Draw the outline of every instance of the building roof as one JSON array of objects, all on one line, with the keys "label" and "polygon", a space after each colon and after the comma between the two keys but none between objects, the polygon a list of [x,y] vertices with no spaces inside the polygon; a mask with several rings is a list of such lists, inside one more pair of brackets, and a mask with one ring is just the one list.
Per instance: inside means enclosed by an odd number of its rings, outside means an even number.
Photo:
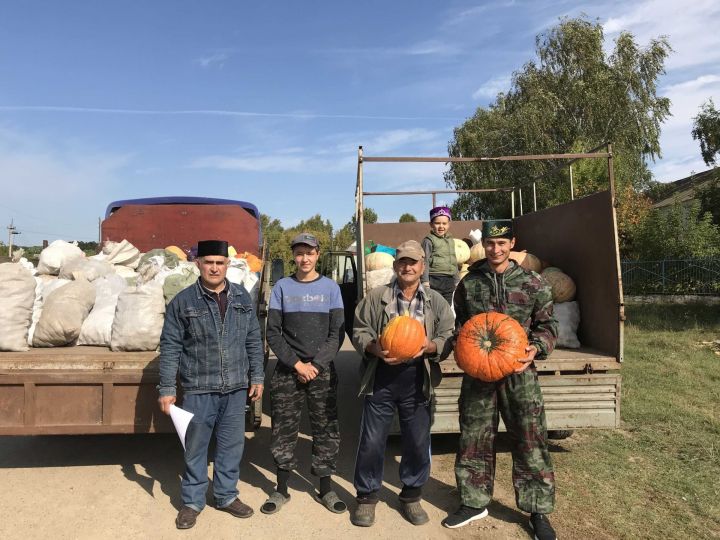
[{"label": "building roof", "polygon": [[713,168],[699,173],[693,174],[687,177],[668,183],[669,188],[664,198],[653,204],[653,208],[662,208],[670,206],[677,203],[682,204],[690,201],[696,198],[696,190],[717,177],[716,174],[718,170]]}]

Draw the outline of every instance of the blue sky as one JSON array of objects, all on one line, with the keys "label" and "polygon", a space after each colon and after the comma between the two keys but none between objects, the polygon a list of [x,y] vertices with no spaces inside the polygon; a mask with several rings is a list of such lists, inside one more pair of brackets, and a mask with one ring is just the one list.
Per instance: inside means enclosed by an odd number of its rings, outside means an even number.
[{"label": "blue sky", "polygon": [[[672,117],[665,123],[661,143],[664,157],[653,166],[657,179],[668,181],[705,169],[689,130],[699,105],[710,96],[720,101],[720,2],[700,0],[679,8],[670,0],[609,1],[588,3],[556,1],[516,2],[411,1],[321,2],[196,2],[167,0],[147,2],[0,2],[0,240],[7,241],[4,228],[14,218],[20,244],[37,244],[43,239],[97,239],[97,220],[111,200],[149,196],[190,195],[244,199],[289,226],[318,213],[340,228],[353,214],[357,145],[363,145],[367,155],[446,155],[453,129],[509,86],[510,74],[534,57],[535,36],[565,16],[583,13],[600,19],[610,40],[621,30],[633,31],[641,44],[666,33],[675,49],[659,91],[673,100]],[[443,189],[442,165],[367,165],[367,190]],[[431,203],[429,197],[369,199],[383,221],[395,220],[406,210],[422,219]]]}]

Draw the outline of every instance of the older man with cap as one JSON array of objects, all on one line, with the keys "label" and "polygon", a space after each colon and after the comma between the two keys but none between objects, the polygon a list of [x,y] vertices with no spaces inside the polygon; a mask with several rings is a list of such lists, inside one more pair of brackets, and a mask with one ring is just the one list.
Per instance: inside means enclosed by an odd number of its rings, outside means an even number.
[{"label": "older man with cap", "polygon": [[265,514],[275,514],[289,500],[288,479],[299,464],[295,454],[303,404],[307,404],[313,439],[311,473],[319,478],[319,489],[315,499],[333,513],[344,513],[348,508],[332,488],[331,475],[335,473],[340,441],[337,407],[337,378],[333,362],[343,339],[344,310],[339,286],[332,280],[319,274],[316,269],[320,246],[315,235],[305,232],[293,238],[291,245],[296,271],[293,275],[279,280],[273,287],[268,311],[267,340],[278,361],[270,383],[272,431],[270,447],[277,469],[277,487],[260,509]]},{"label": "older man with cap", "polygon": [[[354,486],[357,492],[357,507],[352,516],[352,523],[358,526],[371,526],[375,519],[375,508],[382,483],[386,443],[396,409],[399,417],[402,442],[402,454],[399,471],[403,486],[399,495],[403,514],[408,521],[415,525],[422,525],[428,521],[428,516],[420,504],[423,486],[429,478],[431,464],[430,449],[431,400],[434,386],[439,383],[441,376],[439,362],[447,356],[454,322],[450,307],[438,292],[424,288],[420,282],[425,265],[423,249],[417,241],[406,241],[397,248],[394,266],[395,278],[388,284],[372,289],[356,307],[353,331],[353,344],[364,360],[360,394],[365,397],[354,476]],[[408,315],[422,322],[427,336],[424,346],[411,358],[391,358],[378,341],[389,320],[400,315]]]},{"label": "older man with cap", "polygon": [[499,416],[503,419],[510,440],[513,464],[512,476],[518,508],[530,513],[530,524],[535,540],[555,540],[555,534],[546,515],[553,511],[555,500],[554,473],[546,439],[546,424],[542,394],[533,360],[545,357],[552,352],[558,335],[557,321],[553,318],[553,301],[550,287],[539,275],[522,267],[510,258],[510,251],[515,245],[511,220],[488,220],[483,223],[482,241],[486,258],[470,266],[469,272],[459,285],[454,296],[454,304],[458,328],[475,314],[492,311],[507,314],[523,326],[528,336],[529,345],[515,372],[496,382],[486,382],[464,375],[459,402],[461,435],[455,470],[461,505],[456,512],[445,519],[442,524],[449,528],[457,528],[488,515],[487,507],[492,498],[495,469],[495,445]]},{"label": "older man with cap", "polygon": [[197,263],[201,275],[196,283],[177,294],[167,307],[160,343],[160,365],[159,402],[161,410],[168,415],[176,399],[176,380],[179,372],[184,397],[182,407],[194,415],[186,432],[184,460],[186,465],[181,484],[182,507],[176,517],[176,526],[180,529],[192,528],[205,505],[207,486],[207,453],[212,434],[216,430],[216,447],[213,472],[213,490],[216,507],[236,517],[249,518],[254,511],[238,498],[239,468],[244,446],[245,410],[248,395],[253,402],[262,396],[264,379],[263,352],[260,328],[250,296],[242,286],[231,283],[225,278],[228,266],[228,244],[224,241],[207,240],[198,243]]}]

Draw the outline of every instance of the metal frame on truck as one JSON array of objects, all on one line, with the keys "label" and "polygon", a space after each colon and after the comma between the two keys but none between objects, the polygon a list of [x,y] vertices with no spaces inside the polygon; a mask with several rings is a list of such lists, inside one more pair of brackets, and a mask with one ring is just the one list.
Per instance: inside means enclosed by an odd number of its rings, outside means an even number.
[{"label": "metal frame on truck", "polygon": [[[623,329],[624,313],[615,207],[615,185],[612,147],[608,144],[604,152],[595,150],[587,153],[486,157],[372,157],[363,155],[363,149],[359,146],[356,189],[356,272],[353,295],[344,294],[344,301],[355,304],[367,291],[364,248],[366,239],[371,238],[376,243],[394,246],[407,239],[421,240],[427,233],[427,223],[386,223],[364,224],[364,198],[370,196],[432,195],[434,205],[436,194],[493,191],[503,191],[509,194],[518,250],[526,250],[560,267],[576,281],[582,321],[578,333],[582,346],[578,349],[557,349],[546,359],[535,362],[545,398],[548,428],[553,434],[579,428],[602,427],[619,427],[620,416],[621,364],[623,360]],[[515,214],[515,187],[478,190],[445,190],[393,192],[371,192],[364,189],[364,163],[433,163],[556,160],[568,165],[580,159],[603,159],[607,161],[609,189],[550,208],[521,215]],[[452,356],[440,364],[445,377],[435,393],[433,432],[455,432],[459,431],[457,403],[462,374]],[[472,229],[481,228],[482,221],[453,221],[453,236],[463,238]]]}]

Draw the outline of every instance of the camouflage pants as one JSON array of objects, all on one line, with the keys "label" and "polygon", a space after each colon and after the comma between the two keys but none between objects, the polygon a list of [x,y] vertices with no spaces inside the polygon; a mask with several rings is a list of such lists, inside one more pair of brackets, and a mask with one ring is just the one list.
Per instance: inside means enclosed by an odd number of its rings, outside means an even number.
[{"label": "camouflage pants", "polygon": [[335,473],[340,439],[337,412],[337,377],[333,364],[329,368],[323,371],[314,379],[306,384],[299,382],[296,373],[280,367],[276,368],[270,383],[272,430],[270,449],[277,467],[284,470],[295,470],[299,464],[295,454],[303,403],[307,401],[313,440],[312,447],[312,474],[321,477]]},{"label": "camouflage pants", "polygon": [[456,479],[462,504],[476,508],[486,507],[492,499],[495,470],[495,443],[500,413],[508,431],[512,452],[513,466],[512,475],[517,507],[527,512],[550,513],[554,509],[555,497],[554,473],[547,445],[546,426],[543,398],[535,370],[531,368],[522,373],[511,375],[496,383],[487,383],[464,375],[459,402],[461,434],[455,468]]}]

